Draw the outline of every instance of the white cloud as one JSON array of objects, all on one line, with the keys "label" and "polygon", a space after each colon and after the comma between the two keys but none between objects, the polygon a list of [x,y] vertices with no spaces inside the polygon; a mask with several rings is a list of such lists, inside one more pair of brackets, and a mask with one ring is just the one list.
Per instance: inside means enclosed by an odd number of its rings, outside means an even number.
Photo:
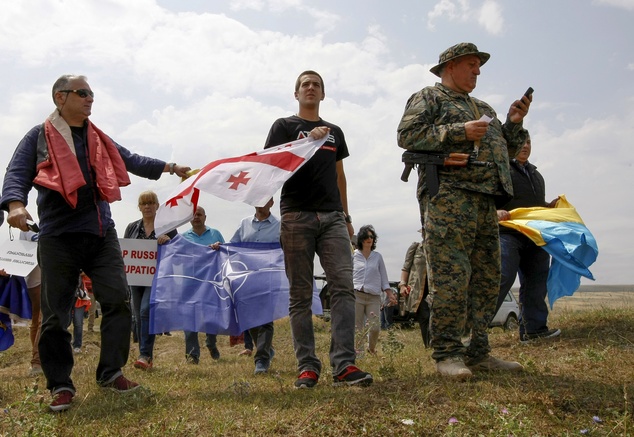
[{"label": "white cloud", "polygon": [[595,3],[611,6],[628,10],[634,10],[634,0],[595,0]]},{"label": "white cloud", "polygon": [[260,11],[264,9],[265,3],[263,0],[231,0],[230,3],[230,9],[234,11],[247,10],[255,10]]},{"label": "white cloud", "polygon": [[[125,63],[132,58],[134,48],[144,40],[148,23],[155,23],[165,18],[164,11],[149,0],[141,0],[130,3],[120,0],[113,0],[106,2],[84,2],[76,0],[66,0],[55,2],[39,0],[28,0],[11,4],[8,9],[4,9],[0,23],[5,37],[0,40],[0,48],[14,54],[22,62],[30,66],[49,65],[56,60],[63,60],[68,63],[67,59],[72,57],[81,58],[83,64],[95,65],[107,62]],[[118,49],[127,48],[124,52]]]},{"label": "white cloud", "polygon": [[[619,117],[612,116],[604,119],[588,119],[580,126],[568,129],[558,135],[550,131],[537,128],[532,132],[533,150],[531,158],[545,177],[548,199],[563,193],[577,209],[589,230],[593,233],[599,248],[599,256],[595,265],[591,267],[598,283],[626,283],[617,272],[631,270],[631,248],[634,244],[634,237],[630,231],[634,206],[622,188],[634,186],[634,156],[629,145],[629,140],[634,134],[634,111]],[[613,272],[611,278],[607,271]]]},{"label": "white cloud", "polygon": [[504,29],[504,20],[501,6],[496,1],[490,0],[486,0],[479,12],[478,23],[485,28],[488,33],[495,35],[500,35]]},{"label": "white cloud", "polygon": [[[343,127],[352,155],[344,161],[349,187],[349,200],[356,227],[372,222],[381,238],[379,249],[386,260],[391,278],[396,280],[407,245],[417,238],[416,230],[420,227],[414,174],[407,185],[399,180],[402,167],[395,132],[408,96],[438,80],[428,70],[438,51],[466,34],[477,40],[515,29],[505,26],[499,1],[439,0],[427,16],[431,26],[445,20],[436,34],[417,27],[413,33],[402,23],[402,9],[394,6],[394,17],[371,18],[359,25],[354,36],[338,28],[328,36],[315,30],[322,16],[334,22],[349,15],[347,8],[324,5],[318,12],[306,3],[238,0],[231,2],[234,12],[213,7],[214,13],[174,12],[158,6],[151,0],[86,2],[81,0],[7,2],[0,17],[0,56],[6,85],[0,110],[0,143],[7,146],[0,163],[0,180],[13,149],[24,133],[52,111],[50,88],[56,76],[69,71],[86,74],[96,94],[91,120],[123,145],[136,152],[196,167],[216,159],[242,154],[261,148],[272,121],[297,111],[292,89],[297,74],[304,69],[316,69],[326,81],[326,99],[322,105],[322,117]],[[519,82],[527,82],[524,72],[540,92],[526,121],[533,137],[533,158],[544,174],[549,196],[566,193],[596,236],[601,250],[595,270],[600,283],[631,282],[631,255],[619,247],[634,247],[634,237],[629,231],[633,209],[626,200],[633,182],[631,140],[634,135],[634,117],[604,98],[608,89],[593,93],[591,106],[579,99],[593,92],[557,94],[561,78],[543,75],[543,64],[500,62],[488,71],[476,93],[504,117]],[[124,200],[113,205],[113,215],[120,229],[138,217],[135,198],[142,190],[154,189],[162,199],[174,189],[177,179],[166,175],[156,182],[133,177],[133,185],[124,189]],[[251,207],[204,197],[210,224],[230,237],[240,218],[253,212]],[[601,75],[590,63],[564,78],[566,84],[579,80],[578,89]],[[488,52],[514,52],[515,38],[490,38]],[[283,14],[292,14],[310,30],[298,33],[278,24]],[[634,97],[631,81],[615,83],[621,104]],[[526,16],[527,26],[539,27],[546,12]],[[257,11],[258,23],[247,23],[248,10]],[[548,42],[553,38],[545,27],[539,31]],[[628,38],[626,29],[619,29],[618,39]],[[599,60],[600,52],[590,52],[585,55]],[[414,50],[405,46],[416,40]],[[415,62],[408,56],[416,50]]]},{"label": "white cloud", "polygon": [[428,28],[435,29],[435,21],[446,15],[450,21],[456,20],[459,21],[468,21],[469,5],[469,0],[458,0],[458,6],[454,0],[440,0],[428,14]]},{"label": "white cloud", "polygon": [[[23,7],[12,6],[0,22],[11,38],[0,38],[0,48],[9,52],[31,67],[42,66],[67,68],[67,57],[71,54],[80,56],[85,66],[109,76],[118,72],[106,70],[130,71],[134,74],[125,78],[142,82],[143,86],[169,93],[191,95],[195,93],[220,90],[225,94],[238,96],[253,92],[278,94],[281,90],[276,86],[271,89],[271,78],[277,77],[277,71],[288,69],[296,70],[295,65],[314,64],[315,55],[323,49],[320,36],[302,37],[275,32],[251,30],[240,22],[219,14],[172,13],[158,7],[148,0],[122,4],[115,2],[83,3],[81,8],[70,7],[73,2],[46,3],[46,14],[32,14],[27,6],[38,7],[39,1],[19,2]],[[306,15],[314,14],[331,19],[333,15],[288,2],[287,7],[293,6],[301,9]],[[351,57],[355,47],[351,44],[338,44],[330,49]],[[54,24],[73,22],[72,27]]]},{"label": "white cloud", "polygon": [[231,0],[230,5],[231,10],[237,11],[244,10],[254,10],[259,11],[268,10],[275,13],[282,13],[290,10],[305,13],[312,19],[305,21],[310,25],[316,29],[320,33],[328,32],[334,29],[336,25],[340,20],[339,16],[328,11],[324,8],[316,8],[304,5],[302,0]]},{"label": "white cloud", "polygon": [[267,2],[269,5],[270,9],[274,11],[290,9],[300,9],[305,8],[302,0],[268,0]]},{"label": "white cloud", "polygon": [[496,0],[485,0],[483,4],[474,11],[469,0],[440,0],[428,14],[428,28],[432,30],[436,28],[436,22],[444,16],[450,21],[465,22],[474,22],[481,26],[488,34],[497,35],[501,34],[504,28],[504,19],[502,15],[502,9]]}]

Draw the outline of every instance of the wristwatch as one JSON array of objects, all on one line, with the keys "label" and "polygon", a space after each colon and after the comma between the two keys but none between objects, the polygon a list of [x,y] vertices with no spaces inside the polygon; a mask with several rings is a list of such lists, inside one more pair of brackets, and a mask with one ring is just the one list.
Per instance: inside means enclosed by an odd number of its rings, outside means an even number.
[{"label": "wristwatch", "polygon": [[344,212],[344,218],[346,223],[350,223],[350,224],[352,223],[352,219],[351,215],[345,214]]},{"label": "wristwatch", "polygon": [[173,163],[169,163],[169,167],[170,175],[173,175],[174,173],[174,169],[176,164],[172,162]]}]

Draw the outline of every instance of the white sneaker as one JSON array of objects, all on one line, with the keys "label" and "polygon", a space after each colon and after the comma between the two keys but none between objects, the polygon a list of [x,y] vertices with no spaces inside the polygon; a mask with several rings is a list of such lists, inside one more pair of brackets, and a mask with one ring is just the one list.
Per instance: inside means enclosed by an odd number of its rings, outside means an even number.
[{"label": "white sneaker", "polygon": [[451,358],[437,362],[436,364],[437,372],[444,376],[448,376],[453,378],[462,379],[467,379],[471,377],[472,373],[470,369],[466,366],[462,358],[455,357],[457,358]]},{"label": "white sneaker", "polygon": [[75,354],[80,354],[82,352],[81,349],[82,348],[74,348],[73,351]]}]

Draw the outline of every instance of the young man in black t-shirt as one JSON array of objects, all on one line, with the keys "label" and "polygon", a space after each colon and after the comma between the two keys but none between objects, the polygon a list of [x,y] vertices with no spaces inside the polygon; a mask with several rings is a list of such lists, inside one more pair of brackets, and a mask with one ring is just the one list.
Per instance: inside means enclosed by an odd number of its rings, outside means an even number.
[{"label": "young man in black t-shirt", "polygon": [[330,356],[334,385],[369,385],[373,382],[371,374],[362,371],[355,366],[354,334],[355,306],[352,278],[352,268],[350,238],[354,231],[348,211],[346,181],[342,160],[349,155],[343,132],[339,127],[319,118],[319,104],[325,97],[323,79],[315,71],[305,71],[299,75],[295,87],[295,96],[299,104],[299,112],[293,116],[276,120],[270,129],[265,148],[272,147],[309,136],[318,139],[328,136],[326,142],[304,166],[283,185],[281,196],[281,242],[285,257],[285,267],[290,286],[290,320],[295,352],[298,362],[299,376],[295,384],[295,388],[311,388],[315,386],[321,373],[321,361],[316,357],[312,315],[314,255],[318,255],[327,278],[331,296],[331,339]]}]

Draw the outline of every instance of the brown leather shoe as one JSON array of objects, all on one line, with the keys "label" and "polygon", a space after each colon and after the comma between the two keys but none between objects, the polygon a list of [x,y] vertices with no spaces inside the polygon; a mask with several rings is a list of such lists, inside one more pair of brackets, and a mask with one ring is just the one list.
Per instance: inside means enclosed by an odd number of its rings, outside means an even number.
[{"label": "brown leather shoe", "polygon": [[474,364],[469,364],[468,367],[472,371],[507,371],[516,372],[524,370],[523,366],[518,362],[512,361],[507,361],[493,357],[494,356],[487,355],[484,359]]}]

